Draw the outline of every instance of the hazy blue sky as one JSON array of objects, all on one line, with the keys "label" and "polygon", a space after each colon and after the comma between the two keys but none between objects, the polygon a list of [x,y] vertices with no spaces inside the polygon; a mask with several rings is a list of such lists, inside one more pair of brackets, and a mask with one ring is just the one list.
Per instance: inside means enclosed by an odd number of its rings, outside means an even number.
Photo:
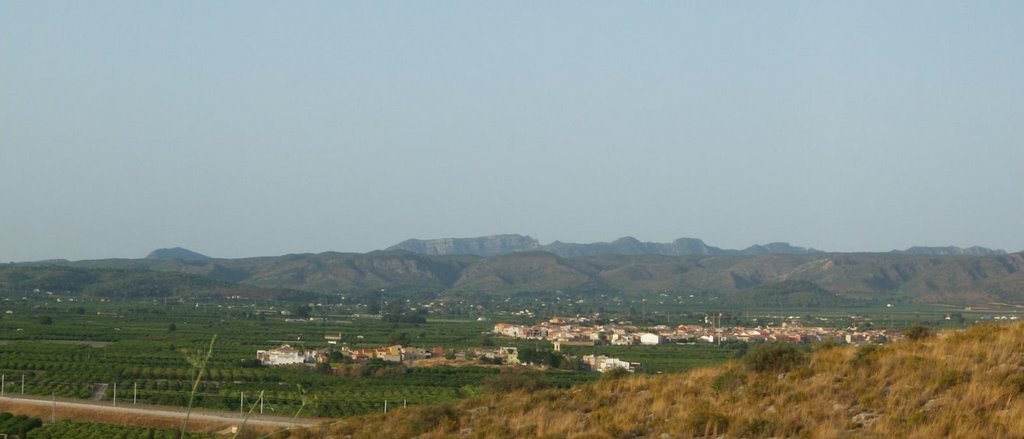
[{"label": "hazy blue sky", "polygon": [[724,248],[779,241],[837,251],[884,251],[916,245],[982,245],[1014,251],[1024,250],[1024,24],[1024,2],[476,2],[90,2],[1,1],[0,23],[0,261],[64,258],[141,257],[156,247],[183,246],[214,256],[233,257],[333,250],[366,252],[407,239],[522,232],[543,241],[601,242],[627,235],[654,242],[694,236]]}]

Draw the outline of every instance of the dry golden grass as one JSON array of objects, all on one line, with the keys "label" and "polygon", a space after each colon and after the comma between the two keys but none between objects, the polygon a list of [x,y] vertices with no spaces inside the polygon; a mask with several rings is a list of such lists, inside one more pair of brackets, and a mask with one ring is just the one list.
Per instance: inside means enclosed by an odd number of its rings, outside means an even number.
[{"label": "dry golden grass", "polygon": [[1024,437],[1024,324],[977,326],[965,331],[946,332],[933,337],[878,347],[843,346],[812,353],[806,362],[782,374],[753,372],[738,362],[674,375],[627,377],[564,390],[553,389],[527,393],[490,394],[466,400],[455,406],[414,407],[389,413],[342,420],[333,427],[333,436],[358,438],[516,438],[624,438],[631,437],[670,438],[724,437],[731,438],[789,437],[812,438],[936,438],[940,437],[981,438]]}]

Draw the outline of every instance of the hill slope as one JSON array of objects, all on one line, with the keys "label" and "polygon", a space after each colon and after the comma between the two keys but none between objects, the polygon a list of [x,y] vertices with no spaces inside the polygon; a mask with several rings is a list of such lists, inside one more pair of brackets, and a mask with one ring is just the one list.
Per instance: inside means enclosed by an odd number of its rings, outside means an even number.
[{"label": "hill slope", "polygon": [[180,247],[176,247],[172,248],[164,248],[155,250],[145,257],[147,259],[168,260],[172,260],[176,259],[184,261],[205,261],[211,259],[211,258],[202,254]]},{"label": "hill slope", "polygon": [[18,295],[28,295],[36,290],[40,293],[51,292],[105,298],[147,298],[237,296],[253,298],[286,297],[295,292],[278,289],[239,285],[202,276],[181,273],[135,269],[114,269],[56,266],[38,266],[0,265],[0,293],[14,293]]},{"label": "hill slope", "polygon": [[952,246],[940,247],[925,247],[917,246],[902,250],[893,250],[892,252],[897,253],[921,255],[964,255],[977,256],[1000,255],[1006,254],[1005,250],[987,248],[978,246],[974,246],[966,248]]},{"label": "hill slope", "polygon": [[775,288],[778,284],[806,286],[805,291],[838,295],[840,303],[852,300],[894,300],[917,303],[974,304],[997,302],[1024,303],[1024,254],[981,256],[937,256],[888,253],[838,253],[707,256],[609,255],[562,257],[547,252],[527,251],[491,257],[471,256],[431,256],[401,251],[385,251],[362,254],[333,252],[238,259],[213,259],[198,261],[147,259],[117,259],[73,262],[51,261],[41,264],[20,264],[16,266],[59,265],[84,268],[143,269],[198,275],[221,281],[270,288],[286,288],[324,293],[385,288],[392,291],[454,291],[477,293],[551,292],[561,290],[649,293],[668,291],[679,292],[706,292],[726,296],[757,288]]},{"label": "hill slope", "polygon": [[950,332],[917,341],[901,342],[886,346],[842,347],[827,349],[791,361],[769,356],[681,374],[603,379],[595,384],[572,388],[490,394],[466,400],[457,405],[416,407],[340,421],[332,430],[336,437],[367,438],[506,438],[535,437],[566,438],[819,437],[880,438],[903,437],[933,438],[940,437],[980,438],[1024,436],[1024,350],[1024,324],[976,326],[966,331]]}]

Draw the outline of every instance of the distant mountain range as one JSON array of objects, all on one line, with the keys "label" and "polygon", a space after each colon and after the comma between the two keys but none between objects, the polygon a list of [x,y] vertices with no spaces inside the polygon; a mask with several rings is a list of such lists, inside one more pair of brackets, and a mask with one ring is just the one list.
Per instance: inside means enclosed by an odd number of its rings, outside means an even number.
[{"label": "distant mountain range", "polygon": [[896,253],[920,255],[959,255],[980,256],[1003,255],[1007,253],[1004,250],[998,249],[991,249],[983,247],[975,246],[964,248],[952,246],[940,247],[920,247],[916,246],[905,250],[893,250],[892,252]]},{"label": "distant mountain range", "polygon": [[511,234],[501,234],[482,237],[466,238],[447,238],[423,240],[415,239],[408,239],[386,249],[389,250],[401,250],[428,255],[463,255],[494,256],[518,252],[538,250],[543,250],[543,246],[534,238],[527,236]]},{"label": "distant mountain range", "polygon": [[[491,256],[461,255],[427,255],[395,250],[361,254],[332,252],[234,259],[209,258],[198,260],[148,258],[81,261],[50,261],[4,265],[0,271],[23,268],[67,267],[73,269],[141,270],[182,274],[186,288],[164,288],[170,278],[144,278],[125,284],[114,284],[111,277],[103,285],[120,285],[117,290],[193,291],[202,290],[238,291],[222,285],[249,286],[269,291],[303,291],[327,294],[384,290],[391,292],[452,292],[495,295],[563,291],[650,293],[669,291],[721,295],[722,300],[750,303],[786,297],[785,303],[793,303],[797,296],[802,303],[830,304],[892,300],[921,303],[972,304],[999,302],[1024,304],[1024,253],[979,256],[884,253],[739,254],[672,256],[649,254],[628,255],[606,254],[564,257],[538,249]],[[78,272],[42,276],[18,274],[7,284],[28,286],[36,280],[79,279]],[[197,276],[226,284],[197,284]],[[109,287],[101,286],[93,289],[100,294]],[[0,290],[5,285],[0,275]],[[45,284],[34,288],[52,288]]]},{"label": "distant mountain range", "polygon": [[[825,252],[811,248],[796,247],[784,242],[754,245],[741,250],[725,249],[708,245],[699,238],[681,238],[669,243],[643,242],[629,236],[610,242],[584,243],[567,243],[559,241],[544,245],[532,237],[515,234],[501,234],[481,237],[430,239],[426,240],[410,239],[387,248],[387,250],[401,250],[428,255],[461,255],[494,256],[527,251],[542,251],[565,257],[605,255],[653,255],[676,256],[711,255],[815,254]],[[977,246],[966,248],[950,247],[914,247],[904,250],[892,250],[893,253],[920,255],[965,255],[978,256],[1007,254],[1002,250],[995,250]]]},{"label": "distant mountain range", "polygon": [[693,238],[681,238],[669,243],[642,242],[633,237],[624,237],[611,242],[583,243],[568,243],[557,241],[544,246],[532,237],[513,234],[504,234],[479,237],[432,239],[428,240],[410,239],[387,248],[387,250],[400,250],[429,255],[461,255],[494,256],[530,251],[542,251],[565,257],[593,256],[598,255],[652,255],[675,256],[710,255],[806,254],[821,253],[820,251],[810,248],[795,247],[787,243],[773,243],[762,245],[755,245],[742,250],[723,249],[705,244],[702,240]]},{"label": "distant mountain range", "polygon": [[[249,287],[257,290],[248,294],[263,297],[281,295],[303,298],[295,292],[330,294],[387,290],[391,292],[451,292],[477,294],[503,294],[578,291],[652,293],[669,291],[721,295],[722,299],[751,304],[786,296],[785,303],[833,304],[893,300],[921,303],[963,304],[1001,302],[1024,304],[1024,254],[973,247],[919,247],[882,253],[832,253],[780,243],[757,245],[738,251],[709,246],[699,239],[685,238],[668,243],[643,242],[629,237],[610,242],[582,244],[555,242],[544,246],[531,237],[519,235],[497,235],[488,237],[405,241],[386,250],[361,254],[332,252],[232,259],[210,257],[182,248],[158,249],[144,258],[76,261],[54,260],[0,266],[0,290],[25,287],[91,291],[101,294],[133,295],[137,292],[153,296],[172,294],[237,294]],[[37,270],[61,266],[72,271]],[[121,271],[88,273],[75,270],[106,270]],[[182,275],[187,277],[156,276],[160,273]]]}]

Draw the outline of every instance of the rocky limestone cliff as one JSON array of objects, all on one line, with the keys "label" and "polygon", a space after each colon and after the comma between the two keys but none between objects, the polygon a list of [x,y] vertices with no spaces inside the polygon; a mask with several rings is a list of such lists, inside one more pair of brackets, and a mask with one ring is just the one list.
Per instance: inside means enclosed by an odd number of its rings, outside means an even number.
[{"label": "rocky limestone cliff", "polygon": [[407,240],[388,248],[387,250],[403,250],[426,255],[464,255],[493,256],[539,249],[540,245],[537,240],[528,236],[508,234],[468,238],[448,238],[424,240],[414,239]]},{"label": "rocky limestone cliff", "polygon": [[953,255],[976,256],[982,256],[1005,255],[1006,251],[999,249],[990,249],[985,247],[975,246],[964,248],[954,246],[936,247],[915,246],[904,250],[892,250],[893,253],[920,255]]}]

